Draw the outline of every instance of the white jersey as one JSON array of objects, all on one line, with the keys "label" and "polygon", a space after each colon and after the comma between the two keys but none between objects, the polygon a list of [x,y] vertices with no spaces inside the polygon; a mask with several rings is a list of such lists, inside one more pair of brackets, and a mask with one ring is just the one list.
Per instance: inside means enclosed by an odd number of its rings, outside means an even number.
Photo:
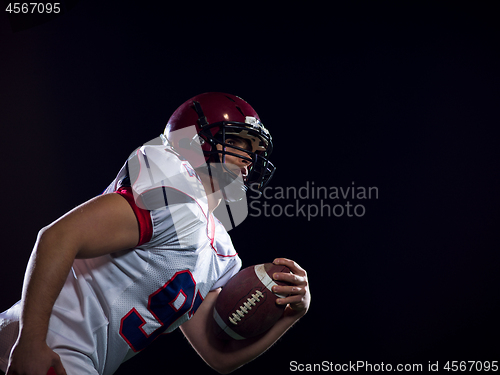
[{"label": "white jersey", "polygon": [[[55,304],[50,321],[47,342],[61,357],[68,374],[113,374],[121,363],[143,349],[161,334],[170,332],[192,317],[208,292],[224,285],[241,268],[241,262],[224,227],[209,213],[207,201],[199,178],[190,165],[165,146],[143,146],[131,157],[105,192],[121,194],[130,204],[136,214],[140,228],[140,241],[136,248],[91,259],[77,259]],[[5,371],[10,350],[16,338],[19,315],[19,304],[0,315],[0,368]]]}]

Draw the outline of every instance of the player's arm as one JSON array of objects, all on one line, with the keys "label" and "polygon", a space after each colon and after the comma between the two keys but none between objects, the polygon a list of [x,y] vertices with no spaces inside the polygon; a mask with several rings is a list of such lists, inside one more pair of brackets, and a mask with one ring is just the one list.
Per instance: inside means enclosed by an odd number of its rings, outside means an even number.
[{"label": "player's arm", "polygon": [[16,374],[45,375],[49,367],[53,366],[58,375],[65,374],[59,358],[46,344],[46,338],[51,311],[69,273],[75,258],[85,258],[98,256],[135,246],[139,238],[139,228],[134,212],[126,200],[117,194],[108,194],[93,199],[76,208],[40,231],[27,267],[23,288],[22,301],[22,310],[20,322],[20,333],[11,356],[7,375]]},{"label": "player's arm", "polygon": [[257,337],[243,340],[235,340],[223,341],[214,337],[213,322],[213,309],[220,290],[210,292],[198,309],[193,318],[182,325],[181,329],[194,348],[207,364],[220,373],[228,373],[234,370],[257,357],[271,346],[297,321],[307,312],[310,302],[310,295],[306,271],[290,259],[279,258],[274,261],[275,264],[281,264],[287,266],[294,274],[284,273],[276,273],[276,279],[293,284],[292,286],[276,286],[272,288],[274,292],[282,294],[289,294],[289,296],[278,301],[287,306],[282,318],[267,332]]}]

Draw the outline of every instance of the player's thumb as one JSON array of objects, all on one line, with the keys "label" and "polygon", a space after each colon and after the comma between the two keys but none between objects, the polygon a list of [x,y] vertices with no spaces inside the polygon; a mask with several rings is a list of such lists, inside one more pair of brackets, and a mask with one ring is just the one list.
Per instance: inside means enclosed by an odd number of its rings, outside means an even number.
[{"label": "player's thumb", "polygon": [[58,354],[55,355],[58,357],[54,358],[52,366],[47,375],[67,375],[67,374],[63,365]]}]

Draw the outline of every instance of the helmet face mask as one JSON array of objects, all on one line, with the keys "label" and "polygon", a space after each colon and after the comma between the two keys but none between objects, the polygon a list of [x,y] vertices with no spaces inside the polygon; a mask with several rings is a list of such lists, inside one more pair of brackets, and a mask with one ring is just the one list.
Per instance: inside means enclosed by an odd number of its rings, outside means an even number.
[{"label": "helmet face mask", "polygon": [[[204,129],[200,132],[200,136],[204,138],[205,142],[209,143],[212,147],[211,151],[205,151],[204,154],[209,157],[207,162],[221,162],[228,173],[235,173],[226,167],[226,155],[233,156],[245,160],[249,163],[248,175],[244,177],[245,185],[259,184],[255,190],[265,187],[274,172],[274,167],[268,158],[272,150],[272,141],[269,135],[257,130],[250,128],[245,124],[237,123],[222,122],[210,125],[210,127],[217,127],[219,130],[215,136],[211,136],[210,128]],[[241,148],[233,144],[229,144],[227,140],[238,139],[243,139],[247,141],[250,149]]]},{"label": "helmet face mask", "polygon": [[[215,172],[223,186],[238,178],[236,169],[227,165],[225,156],[233,156],[248,162],[248,174],[242,178],[244,183],[242,187],[245,192],[251,184],[253,186],[252,190],[262,191],[274,174],[275,166],[268,160],[273,148],[272,139],[270,133],[262,124],[257,114],[250,105],[240,98],[229,94],[217,93],[205,93],[197,96],[187,101],[178,108],[171,117],[166,127],[162,138],[166,140],[184,157],[196,168],[200,167],[200,148],[211,175]],[[190,139],[176,137],[177,130],[196,125],[196,135]],[[245,139],[250,147],[246,149],[227,143],[232,139]],[[197,154],[194,158],[193,152]]]}]

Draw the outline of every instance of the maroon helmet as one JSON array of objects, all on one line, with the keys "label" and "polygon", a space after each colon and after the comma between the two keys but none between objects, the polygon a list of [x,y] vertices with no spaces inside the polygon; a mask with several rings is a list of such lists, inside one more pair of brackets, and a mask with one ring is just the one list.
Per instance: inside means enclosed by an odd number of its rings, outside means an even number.
[{"label": "maroon helmet", "polygon": [[[262,190],[268,183],[275,171],[275,166],[268,160],[273,148],[271,135],[267,129],[263,126],[257,113],[245,100],[233,95],[216,92],[210,92],[195,96],[182,104],[171,116],[165,128],[162,139],[170,144],[179,154],[190,162],[195,169],[205,164],[225,164],[225,155],[232,155],[240,157],[252,163],[245,181],[246,186],[254,185],[253,189]],[[226,139],[231,136],[235,136],[249,140],[253,150],[244,150],[226,143]],[[227,147],[235,148],[246,153],[246,157],[232,153]],[[222,145],[222,150],[217,149],[216,145]],[[224,167],[227,173],[232,174],[230,170]]]}]

